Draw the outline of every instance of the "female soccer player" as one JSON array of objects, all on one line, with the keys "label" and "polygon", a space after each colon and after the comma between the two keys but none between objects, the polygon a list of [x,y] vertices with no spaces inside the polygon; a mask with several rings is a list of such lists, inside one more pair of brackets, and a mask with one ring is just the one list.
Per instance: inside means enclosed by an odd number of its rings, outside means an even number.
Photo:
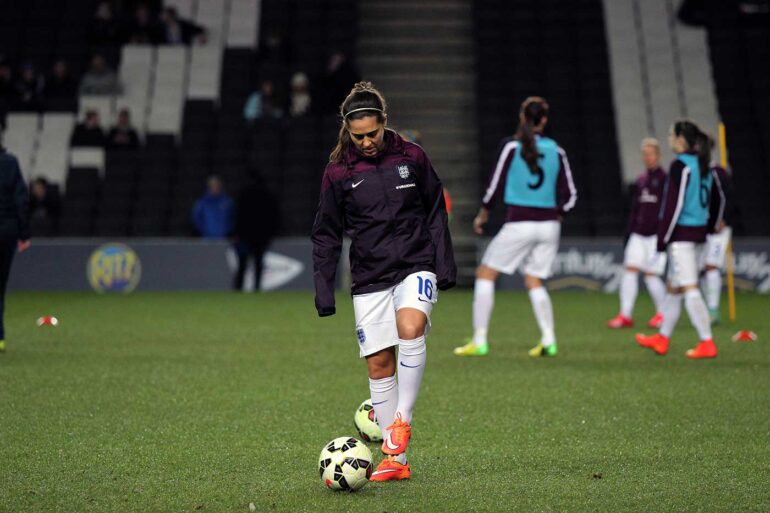
[{"label": "female soccer player", "polygon": [[15,156],[7,152],[0,146],[0,352],[4,352],[6,348],[4,325],[4,314],[5,292],[15,251],[23,252],[30,247],[30,237],[28,213],[28,190],[21,173],[18,161]]},{"label": "female soccer player", "polygon": [[463,346],[455,348],[454,353],[459,356],[482,356],[488,353],[487,331],[494,302],[495,283],[500,273],[512,274],[523,263],[524,280],[542,336],[539,344],[529,351],[530,357],[556,356],[557,350],[551,301],[542,281],[550,276],[552,265],[558,249],[561,216],[574,207],[577,196],[566,154],[555,141],[542,135],[548,120],[549,106],[542,97],[529,97],[521,106],[518,129],[514,137],[503,139],[497,163],[483,199],[483,205],[474,221],[474,230],[480,235],[489,217],[489,210],[500,191],[504,191],[504,201],[508,207],[506,222],[487,248],[476,274],[473,305],[473,320],[474,334],[472,340]]},{"label": "female soccer player", "polygon": [[708,232],[720,225],[724,207],[724,197],[718,175],[709,168],[710,146],[707,136],[693,122],[682,120],[673,124],[669,136],[669,144],[677,156],[671,165],[664,193],[664,198],[658,232],[658,251],[668,250],[669,265],[668,282],[668,291],[663,308],[663,321],[659,333],[651,336],[637,334],[636,339],[640,346],[651,349],[660,355],[667,354],[670,337],[681,313],[681,305],[683,296],[688,315],[700,338],[700,343],[685,354],[690,358],[712,358],[717,356],[717,349],[713,341],[708,311],[698,288],[698,254]]},{"label": "female soccer player", "polygon": [[642,159],[647,170],[637,179],[634,199],[625,235],[627,240],[624,258],[624,271],[620,284],[619,292],[621,309],[617,316],[608,322],[609,328],[624,328],[633,326],[632,314],[638,291],[638,272],[644,272],[644,280],[656,308],[656,314],[648,321],[648,327],[659,328],[662,321],[661,310],[666,291],[665,286],[660,277],[664,272],[666,260],[665,253],[657,253],[657,232],[661,199],[666,176],[665,172],[660,166],[660,149],[658,141],[653,138],[645,138],[641,145]]},{"label": "female soccer player", "polygon": [[350,252],[353,302],[360,355],[366,358],[372,403],[383,432],[382,452],[387,455],[370,478],[376,481],[410,478],[411,472],[405,453],[410,438],[412,413],[420,387],[426,360],[425,338],[430,326],[430,315],[440,290],[450,289],[456,282],[456,269],[444,202],[442,185],[427,155],[418,145],[405,141],[394,131],[387,129],[386,102],[370,82],[358,82],[341,105],[342,124],[338,141],[323,175],[319,205],[312,232],[316,307],[320,317],[335,314],[334,284],[344,233],[352,240]]}]

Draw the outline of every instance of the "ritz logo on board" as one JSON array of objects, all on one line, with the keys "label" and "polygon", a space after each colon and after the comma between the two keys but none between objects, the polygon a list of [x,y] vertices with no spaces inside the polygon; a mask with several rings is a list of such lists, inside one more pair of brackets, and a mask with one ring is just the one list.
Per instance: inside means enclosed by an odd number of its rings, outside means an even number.
[{"label": "ritz logo on board", "polygon": [[135,289],[141,279],[141,262],[138,256],[129,246],[119,243],[107,243],[96,249],[90,256],[87,267],[87,277],[93,289],[100,293],[109,292],[116,292],[129,293]]}]

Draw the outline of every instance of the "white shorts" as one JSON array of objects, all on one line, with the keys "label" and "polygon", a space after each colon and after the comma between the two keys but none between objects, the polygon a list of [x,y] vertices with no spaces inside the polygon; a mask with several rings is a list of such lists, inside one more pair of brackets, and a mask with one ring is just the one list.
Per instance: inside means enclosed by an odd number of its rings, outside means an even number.
[{"label": "white shorts", "polygon": [[673,287],[681,287],[694,285],[698,286],[699,276],[698,258],[702,245],[694,242],[682,242],[673,242],[669,244],[668,249],[669,264],[668,280]]},{"label": "white shorts", "polygon": [[497,234],[492,240],[486,250],[482,259],[482,264],[499,272],[512,275],[522,263],[526,259],[521,272],[544,280],[551,276],[553,263],[558,251],[561,224],[557,221],[519,221],[505,223]]},{"label": "white shorts", "polygon": [[731,228],[726,226],[718,233],[708,234],[704,249],[701,255],[700,266],[701,269],[710,266],[720,269],[724,269],[726,258],[728,244],[730,240],[732,231]]},{"label": "white shorts", "polygon": [[373,354],[386,348],[398,345],[399,341],[396,319],[396,312],[403,308],[412,308],[422,311],[428,319],[425,332],[426,336],[430,328],[430,316],[432,309],[438,298],[438,291],[436,281],[436,276],[433,272],[421,271],[409,275],[396,285],[385,290],[365,294],[353,295],[353,302],[356,325],[356,332],[360,349],[360,358]]},{"label": "white shorts", "polygon": [[666,263],[666,254],[657,251],[657,235],[643,236],[632,232],[625,247],[624,260],[624,266],[637,268],[643,272],[658,275],[663,275]]}]

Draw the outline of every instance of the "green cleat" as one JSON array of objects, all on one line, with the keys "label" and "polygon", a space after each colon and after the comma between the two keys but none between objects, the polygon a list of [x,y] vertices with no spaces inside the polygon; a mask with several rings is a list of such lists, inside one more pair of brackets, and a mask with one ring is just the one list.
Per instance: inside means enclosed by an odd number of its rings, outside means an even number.
[{"label": "green cleat", "polygon": [[453,350],[453,354],[459,356],[486,356],[488,353],[488,345],[486,344],[479,346],[470,341],[463,346],[457,347]]},{"label": "green cleat", "polygon": [[709,309],[709,313],[710,321],[712,326],[720,324],[721,320],[720,315],[720,311],[717,307],[717,309]]},{"label": "green cleat", "polygon": [[552,357],[556,356],[558,351],[556,343],[546,347],[541,343],[531,349],[528,353],[530,357]]}]

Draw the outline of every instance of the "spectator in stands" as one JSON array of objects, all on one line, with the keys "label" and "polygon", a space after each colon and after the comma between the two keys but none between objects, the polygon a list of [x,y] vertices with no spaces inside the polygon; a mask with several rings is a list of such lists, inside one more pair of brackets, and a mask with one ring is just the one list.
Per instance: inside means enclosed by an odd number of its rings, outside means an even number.
[{"label": "spectator in stands", "polygon": [[80,93],[94,95],[109,95],[121,93],[121,88],[120,83],[115,72],[109,68],[105,59],[100,53],[93,56],[89,70],[83,76],[80,85]]},{"label": "spectator in stands", "polygon": [[71,139],[71,146],[92,146],[101,147],[105,146],[105,136],[101,127],[100,118],[98,112],[94,110],[88,110],[85,115],[84,121],[80,123],[76,126]]},{"label": "spectator in stands", "polygon": [[139,140],[138,133],[131,124],[130,113],[128,109],[125,108],[120,110],[116,125],[112,127],[107,137],[107,145],[113,148],[136,149],[139,147]]},{"label": "spectator in stands", "polygon": [[42,107],[43,78],[37,72],[31,63],[27,63],[22,66],[20,76],[15,86],[16,94],[14,105],[14,109],[25,111],[39,111]]},{"label": "spectator in stands", "polygon": [[324,114],[331,113],[336,113],[342,100],[346,97],[350,90],[351,85],[360,81],[360,75],[355,65],[344,52],[336,51],[330,57],[323,77],[321,82],[321,108]]},{"label": "spectator in stands", "polygon": [[0,352],[4,352],[6,348],[4,325],[5,294],[12,262],[16,252],[20,253],[27,250],[31,246],[28,211],[29,195],[17,158],[0,147]]},{"label": "spectator in stands", "polygon": [[222,182],[218,176],[210,176],[207,183],[207,192],[195,203],[192,214],[192,220],[197,232],[205,239],[220,239],[228,237],[233,232],[234,216],[234,202],[224,191]]},{"label": "spectator in stands", "polygon": [[128,43],[137,44],[153,44],[157,42],[159,38],[159,29],[158,25],[153,18],[149,7],[145,4],[141,3],[135,9],[133,18],[128,21],[126,28],[127,37],[126,39]]},{"label": "spectator in stands", "polygon": [[195,42],[202,44],[206,44],[206,30],[202,27],[188,20],[179,18],[177,11],[174,7],[165,7],[161,14],[161,33],[160,44],[180,45],[179,44],[189,45]]},{"label": "spectator in stands", "polygon": [[56,233],[58,226],[58,222],[61,211],[61,201],[58,192],[58,188],[51,186],[44,177],[39,177],[32,182],[30,189],[30,198],[29,207],[31,224],[32,228],[36,235],[50,236]]},{"label": "spectator in stands", "polygon": [[244,107],[244,118],[247,122],[252,123],[257,119],[266,118],[279,118],[283,117],[283,111],[280,100],[278,100],[272,80],[264,80],[261,84],[259,90],[252,93],[248,98]]},{"label": "spectator in stands", "polygon": [[52,68],[52,72],[45,82],[44,89],[44,97],[47,103],[49,109],[61,105],[67,107],[77,99],[77,82],[70,72],[67,63],[62,60],[57,60]]},{"label": "spectator in stands", "polygon": [[88,39],[92,47],[107,46],[117,46],[120,42],[120,28],[119,24],[115,18],[110,2],[102,1],[97,6],[94,16],[90,22],[88,29]]},{"label": "spectator in stands", "polygon": [[260,290],[260,281],[263,268],[263,258],[271,239],[277,232],[278,224],[275,220],[278,205],[275,198],[261,179],[255,179],[251,184],[244,188],[238,198],[235,217],[235,249],[238,256],[238,268],[235,275],[233,287],[237,291],[242,290],[245,272],[252,257],[255,264],[255,290]]},{"label": "spectator in stands", "polygon": [[310,83],[306,74],[302,72],[297,72],[292,76],[291,83],[290,104],[289,109],[291,117],[300,117],[309,114],[311,109]]}]

